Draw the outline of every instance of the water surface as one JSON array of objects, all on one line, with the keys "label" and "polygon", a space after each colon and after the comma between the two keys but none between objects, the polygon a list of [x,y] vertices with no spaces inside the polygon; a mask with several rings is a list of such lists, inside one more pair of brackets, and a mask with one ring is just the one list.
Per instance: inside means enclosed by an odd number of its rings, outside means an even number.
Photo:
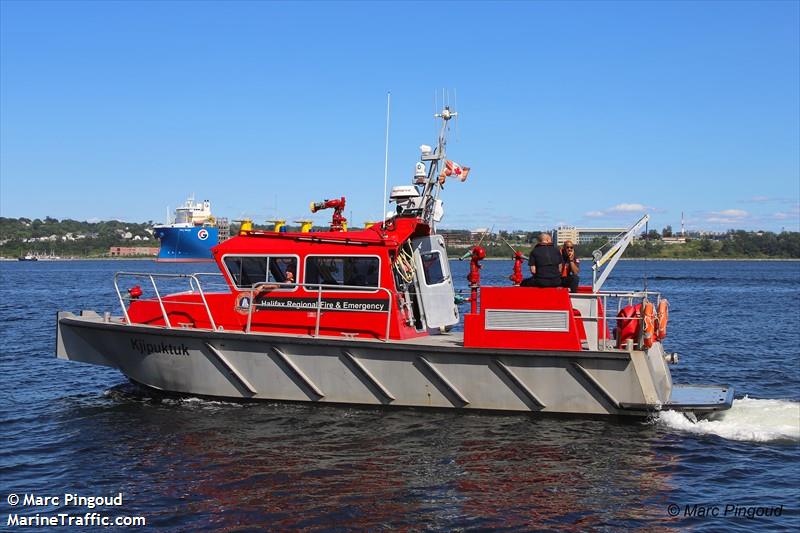
[{"label": "water surface", "polygon": [[[125,495],[124,513],[145,515],[149,526],[176,531],[286,529],[475,529],[646,530],[675,529],[800,530],[800,358],[800,262],[754,262],[622,261],[605,288],[643,288],[661,291],[672,301],[667,349],[680,353],[681,363],[672,368],[675,383],[731,383],[738,393],[732,410],[712,420],[693,422],[673,412],[647,422],[397,409],[356,408],[270,403],[247,404],[154,398],[131,387],[117,370],[57,360],[53,355],[56,310],[119,311],[110,278],[115,270],[209,271],[205,265],[166,265],[137,261],[79,261],[71,262],[0,263],[0,399],[0,485],[2,530],[11,509],[5,500],[8,493]],[[784,506],[781,517],[686,517],[683,509],[693,505]],[[482,272],[484,283],[506,284],[512,261],[487,261]],[[452,262],[454,276],[465,289],[467,262]],[[681,507],[679,517],[669,516],[671,503]],[[61,505],[46,512],[69,511]]]}]

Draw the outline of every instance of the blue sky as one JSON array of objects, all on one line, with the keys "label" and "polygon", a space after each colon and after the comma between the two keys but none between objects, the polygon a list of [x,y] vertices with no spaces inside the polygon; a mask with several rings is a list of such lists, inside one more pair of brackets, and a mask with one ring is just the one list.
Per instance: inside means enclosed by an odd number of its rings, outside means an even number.
[{"label": "blue sky", "polygon": [[[307,219],[309,202],[346,195],[352,224],[377,218],[381,211],[386,93],[393,92],[389,184],[409,184],[420,143],[434,143],[433,94],[444,87],[457,90],[460,121],[448,147],[449,157],[473,169],[466,183],[447,183],[445,227],[546,228],[562,223],[593,226],[630,225],[644,209],[652,215],[651,227],[678,226],[683,210],[689,229],[800,229],[800,11],[798,2],[562,2],[459,3],[13,2],[0,1],[0,215],[158,222],[190,193],[210,200],[217,216]],[[310,217],[323,224],[329,212]]]}]

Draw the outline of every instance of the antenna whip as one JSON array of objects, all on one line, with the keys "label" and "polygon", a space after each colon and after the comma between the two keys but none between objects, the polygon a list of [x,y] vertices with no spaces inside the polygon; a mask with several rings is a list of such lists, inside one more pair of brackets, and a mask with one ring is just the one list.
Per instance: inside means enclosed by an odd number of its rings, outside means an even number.
[{"label": "antenna whip", "polygon": [[384,183],[382,202],[380,217],[381,221],[385,220],[386,215],[387,197],[388,171],[388,160],[389,138],[390,116],[390,108],[391,92],[387,92],[387,107],[386,124],[385,147]]}]

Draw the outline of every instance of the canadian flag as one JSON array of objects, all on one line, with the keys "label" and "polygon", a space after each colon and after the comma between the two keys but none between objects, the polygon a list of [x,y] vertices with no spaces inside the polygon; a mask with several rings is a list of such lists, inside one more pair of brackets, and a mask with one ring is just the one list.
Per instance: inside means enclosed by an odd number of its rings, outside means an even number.
[{"label": "canadian flag", "polygon": [[463,166],[451,160],[446,160],[445,165],[439,176],[439,182],[443,185],[447,177],[452,176],[456,176],[463,182],[466,180],[471,168]]}]

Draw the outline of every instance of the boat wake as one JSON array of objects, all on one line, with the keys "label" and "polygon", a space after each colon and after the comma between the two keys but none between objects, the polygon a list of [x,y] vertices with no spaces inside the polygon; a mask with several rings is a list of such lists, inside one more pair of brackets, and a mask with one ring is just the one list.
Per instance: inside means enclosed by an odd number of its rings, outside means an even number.
[{"label": "boat wake", "polygon": [[190,396],[180,396],[176,395],[162,394],[157,391],[146,389],[133,383],[122,383],[104,391],[104,396],[121,403],[142,403],[204,409],[212,409],[222,407],[246,407],[248,403],[207,399]]},{"label": "boat wake", "polygon": [[704,419],[694,420],[680,412],[672,411],[661,412],[656,419],[657,423],[678,431],[696,434],[716,435],[729,440],[761,442],[800,442],[800,403],[784,400],[750,398],[746,396],[735,401],[729,410],[713,414]]}]

